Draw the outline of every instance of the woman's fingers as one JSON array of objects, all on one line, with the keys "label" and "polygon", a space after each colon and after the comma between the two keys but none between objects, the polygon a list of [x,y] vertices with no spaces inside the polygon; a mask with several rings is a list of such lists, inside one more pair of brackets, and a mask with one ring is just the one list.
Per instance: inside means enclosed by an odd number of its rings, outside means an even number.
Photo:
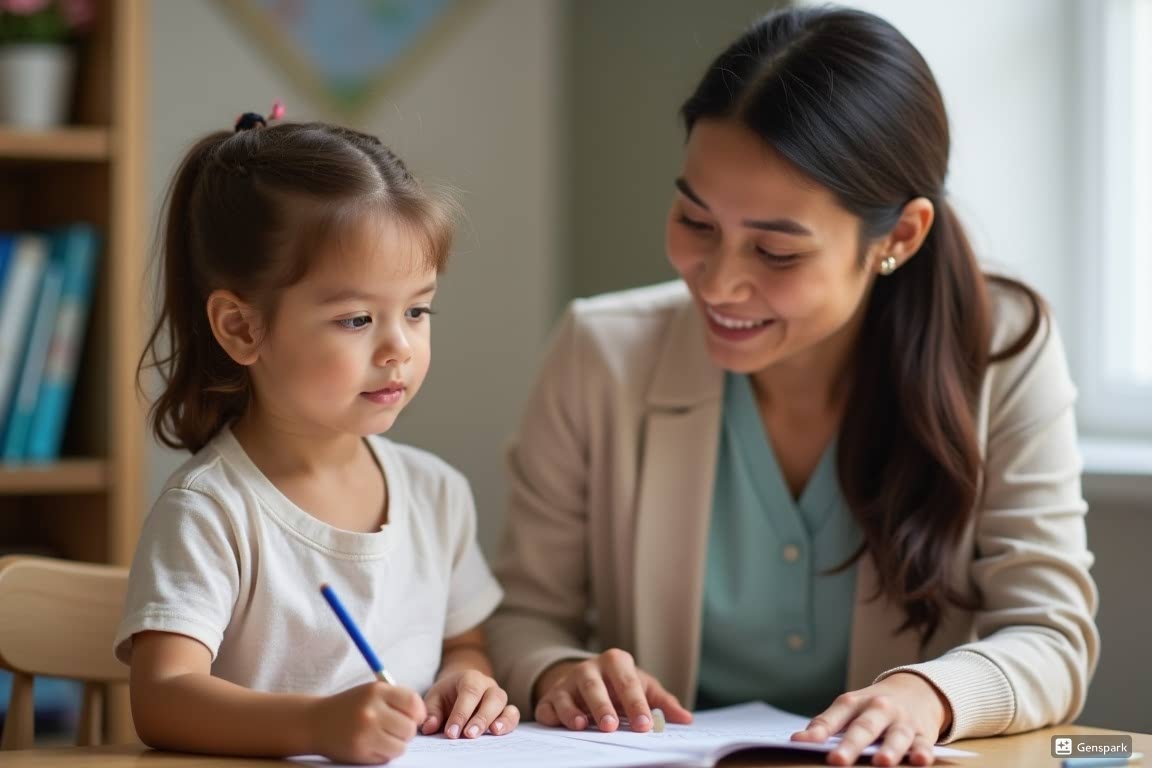
[{"label": "woman's fingers", "polygon": [[554,690],[548,695],[556,711],[560,723],[571,730],[581,731],[587,729],[589,721],[588,717],[584,710],[569,691],[561,685]]},{"label": "woman's fingers", "polygon": [[688,724],[692,722],[693,716],[690,710],[683,707],[678,698],[669,692],[654,678],[649,675],[647,687],[647,699],[651,707],[659,707],[664,713],[666,722],[678,724]]},{"label": "woman's fingers", "polygon": [[829,708],[811,720],[807,728],[792,735],[792,739],[798,741],[822,742],[844,729],[847,725],[857,714],[861,704],[859,698],[853,693],[846,693],[838,697]]},{"label": "woman's fingers", "polygon": [[619,724],[619,716],[612,703],[604,674],[596,663],[584,663],[570,676],[576,688],[574,696],[583,702],[585,710],[590,713],[592,720],[601,731],[610,732],[615,731]]},{"label": "woman's fingers", "polygon": [[883,743],[873,757],[873,764],[879,766],[894,766],[899,764],[907,753],[917,735],[913,724],[898,722],[889,726],[884,734]]},{"label": "woman's fingers", "polygon": [[[603,674],[615,697],[621,704],[633,731],[642,732],[649,730],[652,726],[652,718],[646,694],[645,685],[631,655],[621,649],[612,649],[603,653],[600,658]],[[616,719],[607,730],[602,723],[601,730],[614,731],[620,722]]]},{"label": "woman's fingers", "polygon": [[840,743],[829,755],[829,762],[836,765],[851,765],[856,761],[862,751],[878,739],[893,722],[893,714],[890,705],[881,697],[875,697],[862,713],[851,722],[845,731]]}]

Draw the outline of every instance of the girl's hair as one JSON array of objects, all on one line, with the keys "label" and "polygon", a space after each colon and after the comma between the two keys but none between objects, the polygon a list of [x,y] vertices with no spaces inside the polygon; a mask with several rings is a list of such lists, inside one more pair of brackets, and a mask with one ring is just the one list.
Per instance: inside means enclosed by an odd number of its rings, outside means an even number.
[{"label": "girl's hair", "polygon": [[[841,205],[861,219],[861,267],[868,242],[892,230],[907,202],[921,196],[934,203],[936,218],[917,256],[892,275],[875,281],[851,371],[853,384],[839,436],[838,473],[845,498],[863,534],[863,544],[844,568],[869,551],[879,574],[879,591],[902,605],[907,617],[900,631],[913,628],[925,645],[938,629],[946,602],[972,608],[949,579],[978,495],[982,464],[976,420],[979,390],[988,365],[1018,354],[1038,332],[1044,310],[1039,297],[1022,283],[982,274],[963,228],[943,193],[949,153],[949,128],[943,101],[931,71],[918,51],[890,24],[866,12],[833,8],[804,8],[771,13],[750,28],[714,61],[681,112],[688,133],[700,119],[736,119],[797,167],[834,193]],[[986,281],[998,281],[1024,293],[1034,309],[1029,327],[1006,351],[990,354],[992,317]]]},{"label": "girl's hair", "polygon": [[164,386],[149,415],[153,432],[165,446],[196,451],[245,410],[251,393],[247,369],[231,359],[216,341],[208,320],[206,301],[212,290],[229,289],[259,310],[265,330],[275,314],[279,292],[303,278],[314,264],[314,254],[348,234],[367,217],[385,216],[418,241],[426,267],[443,270],[453,242],[452,202],[423,190],[398,157],[373,136],[324,123],[288,123],[213,134],[200,139],[185,156],[168,192],[158,292],[163,302],[138,367],[138,383],[144,368],[158,368]]}]

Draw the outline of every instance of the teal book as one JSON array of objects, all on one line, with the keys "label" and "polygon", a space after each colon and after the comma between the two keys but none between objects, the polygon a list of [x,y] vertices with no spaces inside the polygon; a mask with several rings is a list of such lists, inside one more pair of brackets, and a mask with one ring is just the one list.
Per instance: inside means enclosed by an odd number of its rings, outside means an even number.
[{"label": "teal book", "polygon": [[69,227],[59,234],[63,267],[63,280],[61,297],[55,319],[41,387],[37,399],[25,452],[25,460],[44,462],[58,460],[73,392],[87,325],[100,240],[94,228],[86,224],[77,224]]},{"label": "teal book", "polygon": [[41,283],[39,295],[28,331],[19,376],[0,445],[0,460],[7,462],[18,462],[24,459],[34,412],[43,377],[55,320],[60,307],[61,291],[64,279],[64,268],[59,239],[53,238],[52,251]]},{"label": "teal book", "polygon": [[40,235],[22,234],[15,236],[2,293],[0,297],[0,436],[4,435],[5,423],[17,383],[26,342],[48,257],[48,240]]}]

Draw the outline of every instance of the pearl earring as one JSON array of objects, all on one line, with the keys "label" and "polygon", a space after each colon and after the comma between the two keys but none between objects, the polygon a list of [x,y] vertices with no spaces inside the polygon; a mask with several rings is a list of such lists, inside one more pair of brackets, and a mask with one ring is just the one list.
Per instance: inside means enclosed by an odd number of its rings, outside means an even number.
[{"label": "pearl earring", "polygon": [[891,274],[895,271],[897,262],[895,256],[887,256],[880,261],[880,270],[881,274],[886,276]]}]

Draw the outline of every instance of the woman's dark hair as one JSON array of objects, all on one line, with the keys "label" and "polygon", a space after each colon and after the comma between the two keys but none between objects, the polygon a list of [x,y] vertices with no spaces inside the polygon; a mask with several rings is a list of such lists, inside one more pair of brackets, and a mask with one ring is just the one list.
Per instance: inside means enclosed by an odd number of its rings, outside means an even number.
[{"label": "woman's dark hair", "polygon": [[[834,8],[803,8],[772,13],[755,24],[713,62],[681,112],[688,133],[702,119],[733,120],[749,128],[797,168],[833,192],[841,205],[861,219],[861,260],[870,241],[891,231],[907,202],[922,196],[934,203],[936,218],[917,256],[889,277],[877,280],[869,298],[852,372],[853,385],[839,434],[838,474],[845,499],[864,536],[862,546],[845,567],[869,551],[878,570],[879,591],[902,605],[907,616],[901,630],[915,629],[925,645],[938,629],[946,602],[970,608],[949,578],[979,493],[982,462],[975,419],[980,388],[988,365],[1018,354],[1038,332],[1044,308],[1037,294],[1019,282],[983,274],[944,189],[949,153],[949,129],[944,103],[930,69],[918,51],[892,25],[866,12]],[[1023,292],[1034,308],[1027,330],[1007,349],[992,355],[989,279]]]},{"label": "woman's dark hair", "polygon": [[247,407],[251,391],[246,368],[234,362],[216,341],[208,321],[206,301],[212,290],[229,289],[261,311],[266,330],[274,315],[278,293],[307,275],[315,253],[354,229],[365,217],[386,216],[419,240],[429,268],[444,269],[454,234],[451,201],[431,195],[418,184],[400,159],[374,136],[323,123],[287,123],[232,132],[216,132],[196,142],[184,159],[167,194],[158,293],[163,302],[138,367],[138,380],[144,368],[158,368],[164,388],[150,410],[151,427],[159,440],[170,447],[197,451]]}]

